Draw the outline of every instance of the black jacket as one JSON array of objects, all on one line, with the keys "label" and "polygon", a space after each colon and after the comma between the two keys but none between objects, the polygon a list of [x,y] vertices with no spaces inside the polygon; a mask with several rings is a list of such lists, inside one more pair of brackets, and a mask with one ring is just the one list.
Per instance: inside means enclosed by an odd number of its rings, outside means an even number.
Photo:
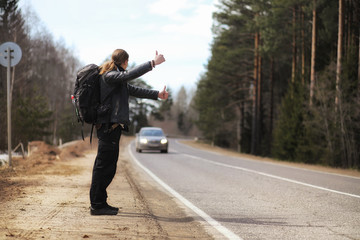
[{"label": "black jacket", "polygon": [[129,96],[132,96],[140,98],[157,99],[159,91],[151,90],[138,87],[132,85],[128,83],[131,80],[135,79],[152,70],[151,62],[146,62],[146,63],[139,65],[128,71],[125,70],[118,66],[118,71],[110,71],[105,73],[101,76],[100,85],[100,90],[101,104],[104,106],[110,106],[110,110],[104,115],[98,117],[98,123],[119,123],[129,125],[129,101],[128,103]]}]

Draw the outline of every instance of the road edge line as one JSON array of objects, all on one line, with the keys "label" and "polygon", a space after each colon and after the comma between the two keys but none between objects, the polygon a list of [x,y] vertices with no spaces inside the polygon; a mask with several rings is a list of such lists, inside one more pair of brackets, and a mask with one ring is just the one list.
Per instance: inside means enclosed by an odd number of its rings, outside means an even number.
[{"label": "road edge line", "polygon": [[292,183],[309,187],[316,189],[334,193],[347,196],[356,198],[360,198],[360,196],[355,194],[348,193],[335,190],[310,184],[287,178],[274,175],[254,170],[236,166],[231,165],[217,162],[199,157],[190,155],[188,154],[182,154],[192,158],[198,159],[201,161],[207,162],[211,164],[220,166],[234,169],[252,173],[272,178]]},{"label": "road edge line", "polygon": [[138,166],[142,168],[145,172],[159,184],[172,195],[176,198],[195,213],[202,218],[210,225],[227,238],[233,240],[243,240],[240,237],[222,225],[203,211],[197,207],[184,197],[173,189],[159,178],[147,168],[138,161],[138,160],[133,154],[130,148],[131,148],[131,144],[129,144],[128,147],[128,151],[131,157]]},{"label": "road edge line", "polygon": [[[310,169],[298,166],[292,166],[284,164],[285,162],[273,160],[274,162],[258,160],[242,156],[228,156],[230,157],[241,160],[251,162],[260,162],[266,164],[284,167],[285,168],[297,169],[310,172],[320,173],[326,175],[330,175],[347,178],[356,179],[360,180],[360,177],[353,176],[339,173],[328,172],[319,170]],[[219,153],[209,150],[203,149],[199,149],[181,142],[178,140],[176,140],[176,143],[180,144],[189,148],[190,148],[207,152],[216,155],[221,156],[225,156],[225,154]],[[295,163],[293,162],[287,162],[290,163]]]}]

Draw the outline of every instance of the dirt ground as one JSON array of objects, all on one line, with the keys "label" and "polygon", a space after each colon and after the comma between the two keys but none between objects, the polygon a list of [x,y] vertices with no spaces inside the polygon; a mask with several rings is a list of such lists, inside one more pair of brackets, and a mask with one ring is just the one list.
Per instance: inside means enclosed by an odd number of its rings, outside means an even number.
[{"label": "dirt ground", "polygon": [[13,159],[13,168],[0,168],[0,239],[212,239],[197,216],[180,207],[172,197],[160,190],[142,173],[134,168],[125,149],[132,138],[122,136],[121,149],[117,173],[112,183],[108,188],[109,204],[121,208],[117,216],[91,216],[89,212],[89,191],[92,166],[96,153],[96,143],[92,143],[91,148],[88,141],[78,141],[67,144],[61,148],[51,147],[41,142],[32,142],[31,145],[33,150],[28,158],[24,159],[20,158]]}]

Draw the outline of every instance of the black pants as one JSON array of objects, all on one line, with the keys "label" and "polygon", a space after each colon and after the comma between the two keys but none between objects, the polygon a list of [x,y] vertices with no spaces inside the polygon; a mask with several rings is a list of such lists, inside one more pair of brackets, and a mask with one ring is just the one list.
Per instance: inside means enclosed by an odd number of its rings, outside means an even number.
[{"label": "black pants", "polygon": [[116,172],[116,168],[119,154],[119,143],[121,135],[121,127],[117,127],[109,132],[108,124],[102,124],[101,128],[97,130],[98,144],[98,150],[93,169],[92,181],[90,191],[90,200],[92,208],[98,209],[103,207],[107,205],[107,194],[106,190],[109,185],[114,177]]}]

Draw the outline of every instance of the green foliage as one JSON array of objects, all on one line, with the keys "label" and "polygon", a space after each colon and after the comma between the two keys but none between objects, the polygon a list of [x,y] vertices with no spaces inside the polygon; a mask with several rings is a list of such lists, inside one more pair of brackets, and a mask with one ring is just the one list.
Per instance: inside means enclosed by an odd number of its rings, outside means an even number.
[{"label": "green foliage", "polygon": [[[315,163],[337,167],[358,167],[359,145],[358,139],[356,139],[356,132],[359,132],[359,125],[358,121],[360,116],[356,106],[358,102],[358,97],[350,94],[354,89],[343,87],[341,89],[342,95],[339,107],[336,107],[334,97],[336,93],[335,88],[336,64],[332,62],[325,70],[321,72],[316,85],[316,89],[314,99],[314,105],[309,108],[304,120],[304,133],[301,141],[296,151],[296,156],[299,161],[310,163]],[[347,81],[344,77],[342,86],[346,86]]]},{"label": "green foliage", "polygon": [[313,115],[310,113],[304,115],[304,125],[302,135],[299,136],[296,149],[294,150],[295,154],[295,161],[313,164],[320,164],[329,165],[329,160],[333,159],[333,153],[327,145],[326,137],[323,133],[323,127],[324,119],[319,114]]},{"label": "green foliage", "polygon": [[[211,50],[212,54],[207,66],[207,71],[198,84],[195,105],[199,115],[198,126],[208,140],[223,146],[222,134],[227,132],[232,133],[238,128],[237,124],[241,124],[240,131],[241,138],[229,134],[227,138],[230,148],[240,143],[241,151],[248,151],[250,143],[259,135],[261,147],[260,155],[271,154],[279,159],[344,167],[359,167],[360,153],[360,112],[359,108],[360,88],[359,67],[360,1],[345,1],[344,14],[343,58],[338,92],[335,85],[338,32],[338,0],[270,0],[257,0],[253,1],[239,0],[220,0],[218,10],[214,15],[214,39]],[[316,48],[315,69],[316,73],[315,90],[311,108],[309,104],[309,89],[313,10],[315,6],[316,12]],[[256,90],[261,103],[257,114],[253,111],[254,91],[254,80],[260,64],[261,88]],[[259,124],[250,124],[256,115],[261,117]],[[223,129],[211,128],[218,121],[222,123]],[[256,52],[260,55],[262,61],[255,64]],[[259,50],[255,46],[255,36],[259,36]],[[339,104],[335,104],[335,94],[339,94]],[[260,125],[258,133],[251,129]],[[295,83],[292,83],[292,73],[294,73]]]},{"label": "green foliage", "polygon": [[225,123],[234,115],[230,111],[225,111],[228,103],[227,90],[223,87],[221,83],[221,79],[213,79],[207,76],[203,76],[199,82],[197,87],[197,91],[194,102],[194,108],[199,112],[199,117],[196,124],[203,133],[204,137],[212,141],[216,141],[217,135],[221,133]]},{"label": "green foliage", "polygon": [[[129,134],[132,134],[139,131],[141,127],[149,126],[147,118],[147,116],[155,106],[154,107],[153,101],[150,101],[142,99],[137,98],[130,96],[129,101],[129,114],[130,120],[132,123],[129,130]],[[150,89],[153,88],[145,82],[145,81],[140,78],[131,81],[131,84],[135,86]]]},{"label": "green foliage", "polygon": [[188,133],[191,129],[193,125],[193,117],[191,114],[191,107],[189,103],[188,97],[188,93],[183,85],[178,92],[177,95],[176,101],[173,108],[173,115],[175,116],[177,124],[177,128],[179,129],[182,134],[187,135]]},{"label": "green foliage", "polygon": [[[67,142],[71,141],[75,139],[79,139],[81,135],[81,126],[77,121],[77,120],[74,109],[72,105],[69,100],[69,104],[67,104],[65,108],[63,113],[60,118],[59,125],[58,135],[62,140],[63,142]],[[88,132],[86,128],[84,132]]]},{"label": "green foliage", "polygon": [[[51,34],[43,29],[39,31],[35,28],[39,25],[31,10],[26,13],[31,15],[24,17],[24,13],[18,9],[18,0],[1,0],[0,5],[0,43],[7,41],[15,42],[22,48],[22,58],[19,64],[15,68],[11,69],[12,73],[12,131],[13,143],[18,144],[19,140],[25,144],[29,141],[34,140],[45,140],[51,143],[56,143],[58,138],[62,138],[66,140],[71,139],[71,136],[75,137],[75,131],[72,132],[70,127],[66,126],[70,120],[73,112],[69,104],[71,104],[70,95],[73,90],[76,70],[79,68],[79,62],[73,55],[72,51],[68,50],[62,42],[55,42]],[[4,103],[6,103],[6,96],[1,94],[6,92],[6,68],[0,67],[0,99]],[[5,131],[7,121],[0,121],[0,150],[6,148],[6,143],[7,135]],[[1,113],[0,116],[5,119],[6,115],[6,104],[3,104],[0,109]],[[31,23],[26,21],[30,19]]]},{"label": "green foliage", "polygon": [[173,93],[171,88],[167,88],[169,95],[168,99],[166,101],[162,101],[160,102],[160,106],[157,108],[152,109],[151,114],[157,120],[163,121],[166,119],[170,119],[171,117],[171,109],[173,105],[174,101],[172,95],[173,97]]},{"label": "green foliage", "polygon": [[[309,100],[309,70],[311,55],[313,0],[219,0],[218,11],[214,13],[214,23],[213,27],[214,39],[211,48],[211,56],[206,67],[206,73],[201,76],[192,105],[197,113],[190,112],[185,94],[182,99],[173,100],[171,92],[169,100],[158,103],[130,97],[130,119],[138,124],[130,129],[131,134],[147,124],[147,116],[151,113],[158,120],[174,120],[185,134],[191,126],[193,116],[197,116],[196,124],[205,138],[220,146],[236,148],[244,152],[250,151],[253,134],[252,128],[254,91],[255,53],[261,57],[261,90],[260,123],[262,131],[259,136],[262,149],[259,155],[271,154],[281,159],[311,163],[318,163],[339,167],[360,168],[360,92],[359,65],[360,1],[345,1],[342,70],[337,93],[335,85],[338,29],[338,0],[316,0],[317,21],[316,56],[316,82],[312,107],[308,106]],[[62,138],[64,142],[80,137],[80,127],[73,119],[73,111],[69,96],[73,90],[76,71],[79,67],[79,62],[61,42],[55,43],[50,33],[41,32],[31,35],[29,29],[37,24],[28,25],[18,8],[18,0],[0,0],[0,43],[6,41],[15,41],[22,47],[23,58],[16,68],[13,89],[13,130],[14,142],[25,142],[37,139],[53,139]],[[6,104],[1,104],[0,109],[0,150],[6,147]],[[6,102],[6,68],[0,68],[0,102]],[[140,87],[151,88],[148,84],[139,79],[131,83]],[[259,48],[255,49],[254,38],[256,32],[260,37]],[[296,83],[289,84],[294,64]],[[339,105],[335,104],[335,94],[339,96]],[[305,80],[300,85],[300,79]],[[269,146],[274,147],[270,152]]]},{"label": "green foliage", "polygon": [[4,136],[2,137],[0,137],[0,148],[1,150],[1,146],[6,146],[7,142],[7,104],[6,95],[5,91],[0,91],[0,102],[4,104],[0,104],[0,136]]},{"label": "green foliage", "polygon": [[177,126],[179,130],[183,132],[185,129],[185,116],[184,112],[180,112],[177,117]]},{"label": "green foliage", "polygon": [[13,125],[14,139],[15,143],[22,142],[26,145],[28,141],[39,140],[43,140],[44,136],[50,135],[49,128],[51,121],[52,111],[49,110],[48,101],[46,98],[40,95],[38,95],[30,98],[26,97],[22,98],[18,98],[14,104],[16,106],[15,110],[13,114]]},{"label": "green foliage", "polygon": [[[139,132],[139,131],[142,127],[146,127],[149,126],[148,120],[146,115],[142,112],[139,112],[138,114],[134,116],[132,120],[133,124],[130,127],[130,134]],[[135,123],[136,121],[136,125]]]},{"label": "green foliage", "polygon": [[304,93],[303,88],[300,83],[295,83],[290,85],[289,89],[283,100],[281,105],[279,117],[277,121],[276,126],[274,130],[274,136],[272,154],[275,157],[283,160],[287,160],[296,161],[297,159],[295,154],[304,133],[304,127],[303,122],[305,110],[304,112]]},{"label": "green foliage", "polygon": [[328,66],[329,66],[336,56],[337,47],[338,27],[338,1],[330,0],[332,1],[321,1],[318,5],[318,16],[319,14],[317,25],[318,30],[317,33],[317,46],[316,69],[318,71],[322,71]]}]

